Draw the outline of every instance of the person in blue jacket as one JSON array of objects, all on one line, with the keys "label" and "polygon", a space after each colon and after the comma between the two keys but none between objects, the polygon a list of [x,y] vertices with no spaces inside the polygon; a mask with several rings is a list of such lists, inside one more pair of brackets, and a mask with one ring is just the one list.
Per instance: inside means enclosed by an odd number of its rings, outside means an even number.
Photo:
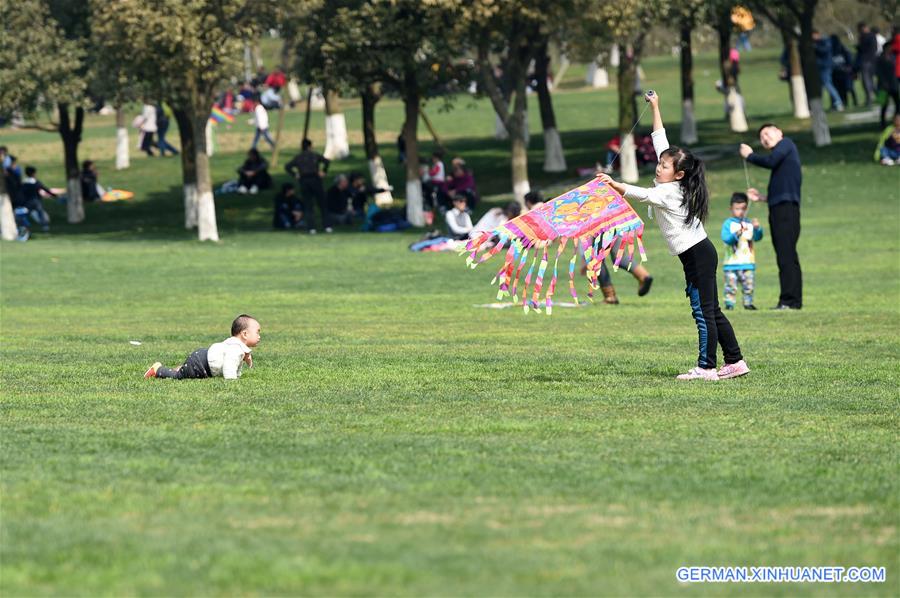
[{"label": "person in blue jacket", "polygon": [[738,283],[740,283],[743,295],[743,305],[745,309],[756,310],[753,300],[755,273],[755,256],[754,243],[762,239],[763,231],[757,218],[751,220],[746,217],[749,201],[747,194],[735,191],[730,202],[732,216],[724,220],[721,231],[721,237],[726,245],[726,256],[723,262],[724,282],[724,297],[725,309],[735,309]]}]

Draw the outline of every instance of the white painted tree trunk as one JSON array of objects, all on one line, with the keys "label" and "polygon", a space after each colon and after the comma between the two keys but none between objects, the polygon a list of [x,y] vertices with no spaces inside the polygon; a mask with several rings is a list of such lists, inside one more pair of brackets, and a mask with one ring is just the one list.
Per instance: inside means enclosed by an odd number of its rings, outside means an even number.
[{"label": "white painted tree trunk", "polygon": [[519,204],[524,206],[524,197],[531,190],[528,175],[527,152],[527,141],[524,137],[519,139],[513,139],[512,146],[511,166],[514,197]]},{"label": "white painted tree trunk", "polygon": [[14,241],[18,237],[16,224],[10,196],[4,192],[0,197],[0,239],[8,241]]},{"label": "white painted tree trunk", "polygon": [[311,111],[321,111],[325,109],[325,98],[321,87],[314,88],[311,96],[310,107]]},{"label": "white painted tree trunk", "polygon": [[636,183],[639,179],[639,175],[636,154],[636,147],[633,136],[624,131],[621,136],[622,141],[621,146],[621,152],[619,156],[619,164],[622,181],[629,183]]},{"label": "white painted tree trunk", "polygon": [[680,137],[681,144],[691,145],[698,142],[698,137],[696,121],[694,112],[693,101],[688,99],[682,101],[682,119]]},{"label": "white painted tree trunk", "polygon": [[287,91],[290,101],[294,102],[298,102],[302,99],[297,81],[294,79],[290,79],[287,84]]},{"label": "white painted tree trunk", "polygon": [[420,227],[425,225],[423,206],[422,186],[420,181],[417,179],[415,180],[407,180],[406,185],[406,203],[407,219],[412,225]]},{"label": "white painted tree trunk", "polygon": [[609,85],[609,75],[607,70],[604,66],[600,65],[596,62],[591,62],[588,67],[586,79],[586,83],[596,89],[607,88]]},{"label": "white painted tree trunk", "polygon": [[330,160],[339,160],[347,157],[350,153],[345,117],[343,113],[338,112],[326,116],[325,120],[326,140],[325,150],[323,155]]},{"label": "white painted tree trunk", "polygon": [[200,241],[219,241],[213,193],[211,190],[206,190],[198,193],[197,202],[198,236]]},{"label": "white painted tree trunk", "polygon": [[[368,161],[369,170],[371,179],[375,187],[385,189],[389,188],[389,183],[384,165],[379,154],[372,159]],[[392,194],[389,190],[375,195],[375,201],[377,206],[390,206],[393,202]]]},{"label": "white painted tree trunk", "polygon": [[565,172],[567,167],[560,136],[558,131],[555,127],[544,130],[544,161],[543,170],[546,172]]},{"label": "white painted tree trunk", "polygon": [[205,144],[206,146],[205,151],[207,156],[211,158],[214,154],[213,139],[213,126],[211,122],[207,120],[205,127]]},{"label": "white painted tree trunk", "polygon": [[197,184],[195,183],[183,184],[184,205],[185,211],[185,229],[191,229],[197,227],[198,223]]},{"label": "white painted tree trunk", "polygon": [[742,97],[735,87],[731,87],[728,92],[727,99],[727,103],[729,114],[729,119],[730,127],[733,132],[747,132],[748,126],[744,110],[744,102]]},{"label": "white painted tree trunk", "polygon": [[827,120],[826,114],[823,107],[822,98],[813,98],[809,100],[809,105],[812,121],[812,129],[815,145],[819,147],[831,144],[831,139],[829,126]]},{"label": "white painted tree trunk", "polygon": [[128,148],[129,141],[127,128],[123,126],[121,127],[117,127],[116,136],[116,149],[115,166],[116,170],[121,170],[129,168],[130,164],[129,147]]},{"label": "white painted tree trunk", "polygon": [[614,44],[611,48],[610,54],[609,61],[610,66],[616,68],[620,65],[620,52],[618,44]]},{"label": "white painted tree trunk", "polygon": [[67,195],[67,219],[69,223],[79,223],[83,221],[85,216],[81,186],[81,180],[77,177],[67,179],[66,183]]},{"label": "white painted tree trunk", "polygon": [[801,73],[800,75],[792,75],[790,79],[794,108],[794,114],[795,118],[802,119],[810,118],[810,112],[805,87],[805,80]]}]

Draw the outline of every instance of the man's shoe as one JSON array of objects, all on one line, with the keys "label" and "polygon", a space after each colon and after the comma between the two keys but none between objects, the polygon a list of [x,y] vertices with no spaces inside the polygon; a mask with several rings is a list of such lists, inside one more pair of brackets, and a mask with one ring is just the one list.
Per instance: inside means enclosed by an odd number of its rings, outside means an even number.
[{"label": "man's shoe", "polygon": [[743,359],[733,364],[727,364],[718,371],[718,379],[722,380],[742,376],[747,374],[751,371]]},{"label": "man's shoe", "polygon": [[693,380],[697,379],[709,381],[719,381],[718,371],[714,368],[707,369],[698,367],[695,367],[686,373],[678,375],[675,379],[682,380]]},{"label": "man's shoe", "polygon": [[772,308],[774,310],[799,310],[802,308],[798,307],[791,306],[784,304],[779,304]]},{"label": "man's shoe", "polygon": [[646,276],[641,282],[639,286],[638,293],[639,296],[644,296],[649,293],[653,282],[653,276]]},{"label": "man's shoe", "polygon": [[144,379],[152,378],[156,377],[157,371],[163,365],[159,362],[155,362],[144,374]]},{"label": "man's shoe", "polygon": [[747,310],[757,310],[756,306],[752,304],[748,304],[750,305],[744,305],[744,309]]}]

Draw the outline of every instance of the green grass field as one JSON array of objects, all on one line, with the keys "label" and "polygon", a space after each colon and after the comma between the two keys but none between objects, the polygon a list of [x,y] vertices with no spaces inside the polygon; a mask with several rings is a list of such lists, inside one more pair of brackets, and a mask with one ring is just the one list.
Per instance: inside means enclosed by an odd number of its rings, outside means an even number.
[{"label": "green grass field", "polygon": [[[645,234],[654,291],[639,300],[630,275],[614,274],[623,305],[558,310],[550,317],[472,307],[493,300],[490,268],[469,271],[455,254],[412,254],[405,247],[420,234],[281,235],[268,230],[270,195],[217,197],[221,243],[200,244],[182,226],[179,162],[134,156],[129,171],[112,170],[113,119],[90,117],[81,158],[97,159],[104,184],[137,191],[133,203],[89,205],[84,225],[66,225],[63,207],[52,205],[53,233],[2,246],[0,357],[2,436],[0,594],[18,595],[731,595],[896,595],[900,589],[900,453],[898,449],[900,172],[871,162],[878,124],[833,123],[834,145],[816,150],[804,123],[791,120],[786,86],[776,80],[776,54],[757,50],[745,58],[744,84],[751,128],[774,118],[798,141],[804,163],[803,230],[800,245],[806,292],[803,312],[731,312],[752,375],[718,384],[678,383],[672,377],[693,364],[697,343],[678,260],[668,256],[654,221]],[[239,382],[142,380],[141,373],[155,360],[174,365],[194,348],[225,338],[231,318],[246,310],[263,323],[255,365]],[[452,112],[428,111],[452,152],[467,157],[484,192],[506,202],[509,185],[508,145],[492,140],[493,116],[486,102],[460,99]],[[887,567],[884,584],[681,585],[674,573],[682,565],[819,565]],[[570,167],[594,164],[615,123],[615,91],[580,89],[576,69],[555,104]],[[0,140],[52,186],[62,185],[61,143],[49,134],[2,130]],[[696,76],[702,145],[753,139],[731,134],[722,118],[713,57],[699,56]],[[746,184],[735,152],[708,165],[714,205],[707,228],[716,239],[730,193]],[[659,91],[674,139],[680,114],[677,63],[667,56],[646,61],[646,85]],[[216,183],[229,179],[253,130],[240,120],[220,141],[213,165]],[[392,142],[400,125],[402,105],[385,99],[377,120],[392,183],[403,188]],[[764,309],[777,303],[777,272],[770,242],[758,244],[757,304]],[[543,175],[537,106],[533,102],[531,168],[536,183],[555,189],[575,177]],[[363,169],[357,105],[347,102],[354,158],[333,165],[335,172]],[[287,132],[297,142],[303,114],[290,113]],[[764,188],[767,173],[753,169],[752,184]],[[324,139],[318,113],[314,139]]]}]

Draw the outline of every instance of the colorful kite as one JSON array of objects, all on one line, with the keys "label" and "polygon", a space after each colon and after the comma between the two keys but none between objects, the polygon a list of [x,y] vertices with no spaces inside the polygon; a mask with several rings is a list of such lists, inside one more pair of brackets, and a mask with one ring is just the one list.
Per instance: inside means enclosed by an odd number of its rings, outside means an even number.
[{"label": "colorful kite", "polygon": [[228,113],[221,109],[217,104],[212,107],[211,114],[209,120],[215,124],[223,122],[230,124],[234,123],[235,119],[234,116]]},{"label": "colorful kite", "polygon": [[[540,312],[540,298],[553,242],[558,240],[551,278],[543,300],[548,315],[552,314],[553,296],[556,289],[559,261],[571,241],[572,247],[568,270],[570,291],[574,301],[578,303],[574,277],[578,256],[582,256],[586,264],[589,284],[588,296],[592,300],[594,290],[599,289],[598,278],[603,260],[609,255],[615,242],[621,240],[613,267],[617,270],[625,251],[633,258],[636,243],[643,262],[646,256],[642,242],[643,222],[626,200],[606,184],[594,179],[468,242],[466,250],[469,254],[467,263],[472,269],[506,248],[506,260],[491,283],[499,281],[498,302],[509,295],[515,305],[521,300],[526,314],[530,308]],[[518,293],[521,276],[530,254],[532,258],[526,273],[520,297]],[[528,294],[536,265],[537,269],[530,300]],[[496,243],[492,245],[491,240],[497,238]]]}]

